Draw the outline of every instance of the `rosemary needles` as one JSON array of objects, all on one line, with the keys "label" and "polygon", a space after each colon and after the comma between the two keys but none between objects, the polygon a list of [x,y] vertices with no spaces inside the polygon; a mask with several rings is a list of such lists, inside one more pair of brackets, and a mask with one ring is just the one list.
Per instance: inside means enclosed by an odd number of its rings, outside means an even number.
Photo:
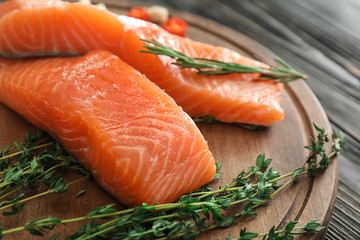
[{"label": "rosemary needles", "polygon": [[193,58],[186,55],[178,51],[172,49],[160,43],[153,41],[142,39],[144,46],[147,50],[143,50],[140,52],[167,56],[175,59],[174,65],[177,65],[182,68],[192,68],[196,69],[198,75],[221,75],[237,73],[260,73],[260,76],[252,81],[273,81],[276,83],[285,83],[293,81],[299,79],[306,79],[308,77],[298,72],[282,60],[278,58],[274,58],[280,65],[280,67],[273,67],[267,68],[255,67],[247,66],[235,63],[216,61],[218,60],[203,58]]}]

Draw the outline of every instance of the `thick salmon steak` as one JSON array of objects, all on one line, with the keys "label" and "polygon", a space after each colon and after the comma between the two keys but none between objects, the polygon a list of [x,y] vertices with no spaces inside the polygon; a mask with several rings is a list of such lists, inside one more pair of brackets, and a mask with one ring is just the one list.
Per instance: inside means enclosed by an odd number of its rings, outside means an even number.
[{"label": "thick salmon steak", "polygon": [[67,58],[63,57],[14,59],[0,58],[0,101],[19,113],[34,125],[48,132],[61,142],[68,152],[77,158],[84,166],[90,170],[98,183],[123,203],[130,206],[143,203],[154,204],[174,201],[183,194],[195,190],[212,179],[216,170],[213,157],[204,138],[190,117],[166,93],[140,73],[108,51],[97,50],[80,57]]},{"label": "thick salmon steak", "polygon": [[225,122],[237,122],[268,126],[284,118],[284,113],[280,105],[280,101],[283,84],[279,83],[251,81],[258,78],[259,74],[234,74],[223,76],[198,76],[195,69],[181,69],[177,66],[171,64],[173,60],[165,56],[160,56],[139,52],[144,48],[142,39],[154,40],[176,50],[193,57],[209,58],[227,62],[232,62],[250,66],[258,66],[267,67],[262,63],[245,57],[231,50],[202,43],[170,34],[157,25],[125,16],[119,16],[106,10],[99,9],[95,6],[78,3],[63,2],[59,0],[11,0],[0,5],[0,54],[4,56],[78,54],[82,54],[95,49],[102,49],[110,51],[145,75],[168,93],[190,116],[207,115],[215,116],[217,120]]}]

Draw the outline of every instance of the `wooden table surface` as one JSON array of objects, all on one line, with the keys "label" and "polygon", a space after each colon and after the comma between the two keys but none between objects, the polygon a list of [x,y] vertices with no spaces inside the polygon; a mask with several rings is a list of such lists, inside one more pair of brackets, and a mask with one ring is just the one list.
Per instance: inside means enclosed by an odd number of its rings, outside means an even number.
[{"label": "wooden table surface", "polygon": [[190,12],[213,20],[242,33],[257,41],[300,71],[306,73],[309,77],[307,83],[319,100],[325,110],[334,129],[344,131],[348,145],[348,151],[339,156],[340,166],[340,178],[335,207],[325,239],[360,239],[360,98],[360,0],[307,0],[303,1],[289,0],[243,0],[239,1],[233,0],[141,0],[145,2],[152,3],[169,7],[175,9]]}]

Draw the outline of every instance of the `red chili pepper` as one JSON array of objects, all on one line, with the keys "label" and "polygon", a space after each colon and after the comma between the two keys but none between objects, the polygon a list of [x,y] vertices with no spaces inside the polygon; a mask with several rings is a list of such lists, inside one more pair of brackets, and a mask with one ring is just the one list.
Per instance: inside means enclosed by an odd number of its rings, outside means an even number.
[{"label": "red chili pepper", "polygon": [[186,34],[187,24],[186,22],[179,18],[171,17],[173,18],[169,18],[167,21],[162,24],[162,27],[167,31],[173,34],[185,37]]},{"label": "red chili pepper", "polygon": [[144,8],[140,7],[134,7],[136,8],[132,8],[128,11],[127,16],[132,17],[146,21],[150,21],[150,16]]}]

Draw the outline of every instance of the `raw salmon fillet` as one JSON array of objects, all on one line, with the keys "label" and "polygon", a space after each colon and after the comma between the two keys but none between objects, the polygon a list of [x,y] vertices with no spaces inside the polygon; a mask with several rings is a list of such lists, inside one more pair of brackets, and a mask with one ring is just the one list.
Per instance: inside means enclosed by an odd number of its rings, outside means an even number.
[{"label": "raw salmon fillet", "polygon": [[248,58],[228,49],[209,45],[173,35],[154,24],[140,20],[114,14],[91,5],[64,2],[57,0],[14,0],[6,2],[0,6],[0,54],[5,56],[40,55],[81,54],[96,49],[104,49],[112,52],[145,75],[168,93],[190,116],[207,115],[215,116],[217,120],[225,122],[237,122],[268,126],[284,118],[284,113],[280,105],[280,101],[283,84],[269,82],[255,82],[250,80],[258,78],[259,74],[234,74],[222,76],[199,76],[194,69],[182,69],[172,64],[173,60],[168,57],[138,52],[144,48],[141,39],[154,40],[176,50],[193,57],[209,58],[251,66],[257,66],[268,67],[264,64]]},{"label": "raw salmon fillet", "polygon": [[0,58],[0,101],[19,113],[34,125],[48,132],[61,142],[68,152],[77,158],[93,175],[99,184],[123,203],[130,206],[145,202],[149,204],[169,202],[174,201],[183,194],[195,190],[211,180],[216,170],[213,157],[204,138],[190,117],[166,93],[140,73],[108,51],[96,50],[81,57],[67,58],[66,57],[14,59]]}]

